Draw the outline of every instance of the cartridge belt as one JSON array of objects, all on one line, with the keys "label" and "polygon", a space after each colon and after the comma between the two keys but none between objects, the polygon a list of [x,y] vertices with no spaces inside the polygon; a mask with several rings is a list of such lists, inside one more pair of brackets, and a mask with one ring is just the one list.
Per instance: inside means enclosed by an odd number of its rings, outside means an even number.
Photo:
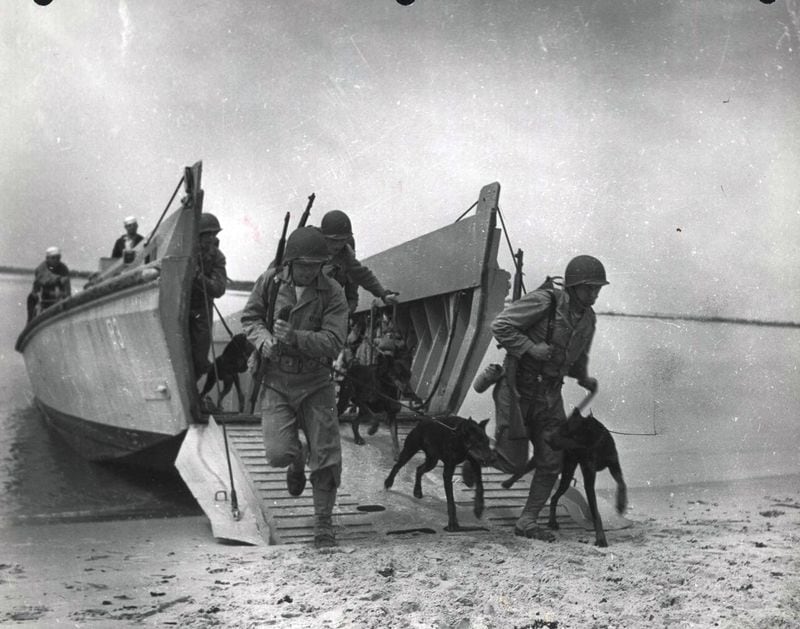
[{"label": "cartridge belt", "polygon": [[330,368],[330,359],[326,358],[312,358],[286,354],[278,355],[276,362],[277,367],[284,373],[294,374],[307,373],[326,368]]}]

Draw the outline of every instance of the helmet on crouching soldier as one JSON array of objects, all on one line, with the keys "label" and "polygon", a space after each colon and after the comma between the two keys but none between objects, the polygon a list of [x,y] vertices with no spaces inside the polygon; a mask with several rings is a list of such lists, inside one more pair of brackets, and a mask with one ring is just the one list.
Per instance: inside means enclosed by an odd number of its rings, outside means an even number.
[{"label": "helmet on crouching soldier", "polygon": [[603,286],[609,284],[606,278],[605,270],[603,264],[595,257],[588,255],[579,255],[570,260],[565,269],[563,287],[568,288],[583,284],[590,285]]},{"label": "helmet on crouching soldier", "polygon": [[221,226],[216,216],[210,213],[202,213],[199,220],[199,234],[210,233],[216,234],[222,230]]},{"label": "helmet on crouching soldier", "polygon": [[320,230],[314,227],[300,227],[291,233],[287,239],[284,254],[283,262],[287,264],[295,261],[324,263],[328,260],[329,256],[328,250],[325,238]]},{"label": "helmet on crouching soldier", "polygon": [[351,221],[348,216],[343,212],[339,210],[333,210],[326,213],[321,220],[320,228],[324,237],[336,240],[348,240],[353,237]]}]

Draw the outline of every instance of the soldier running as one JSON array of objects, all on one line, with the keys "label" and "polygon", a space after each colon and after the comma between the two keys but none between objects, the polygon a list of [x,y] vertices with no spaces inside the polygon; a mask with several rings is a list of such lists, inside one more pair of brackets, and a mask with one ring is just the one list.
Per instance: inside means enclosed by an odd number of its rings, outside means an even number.
[{"label": "soldier running", "polygon": [[[331,364],[342,348],[347,331],[348,307],[342,287],[323,273],[322,269],[329,256],[325,238],[315,227],[300,227],[287,238],[282,267],[270,268],[258,278],[242,314],[241,321],[248,338],[262,357],[263,378],[259,398],[267,463],[272,467],[287,467],[287,489],[292,496],[301,496],[306,484],[305,465],[307,458],[312,486],[315,520],[314,541],[317,548],[336,546],[332,513],[341,479],[342,455],[334,385],[331,375]],[[269,313],[276,313],[273,330],[268,329]],[[300,442],[300,430],[304,433],[307,447]]]}]

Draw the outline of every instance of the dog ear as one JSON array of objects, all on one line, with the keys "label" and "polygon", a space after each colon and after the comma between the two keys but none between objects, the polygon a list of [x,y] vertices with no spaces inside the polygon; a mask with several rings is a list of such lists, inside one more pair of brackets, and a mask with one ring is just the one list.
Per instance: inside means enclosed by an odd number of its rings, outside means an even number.
[{"label": "dog ear", "polygon": [[484,433],[486,431],[486,427],[490,420],[487,418],[479,423],[480,427],[484,430]]}]

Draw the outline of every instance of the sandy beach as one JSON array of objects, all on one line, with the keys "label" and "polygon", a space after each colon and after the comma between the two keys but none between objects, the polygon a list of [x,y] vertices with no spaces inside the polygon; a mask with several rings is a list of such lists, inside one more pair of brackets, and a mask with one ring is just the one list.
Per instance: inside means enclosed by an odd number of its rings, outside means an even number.
[{"label": "sandy beach", "polygon": [[800,621],[800,478],[793,476],[653,489],[632,488],[630,492],[630,528],[608,531],[609,548],[595,548],[592,531],[562,531],[554,543],[527,541],[506,533],[446,533],[403,540],[385,538],[323,551],[300,545],[263,547],[224,545],[215,541],[205,517],[54,524],[18,524],[5,528],[0,571],[0,625],[33,627],[138,626],[217,627],[428,627],[432,628],[527,627],[796,627]]}]

